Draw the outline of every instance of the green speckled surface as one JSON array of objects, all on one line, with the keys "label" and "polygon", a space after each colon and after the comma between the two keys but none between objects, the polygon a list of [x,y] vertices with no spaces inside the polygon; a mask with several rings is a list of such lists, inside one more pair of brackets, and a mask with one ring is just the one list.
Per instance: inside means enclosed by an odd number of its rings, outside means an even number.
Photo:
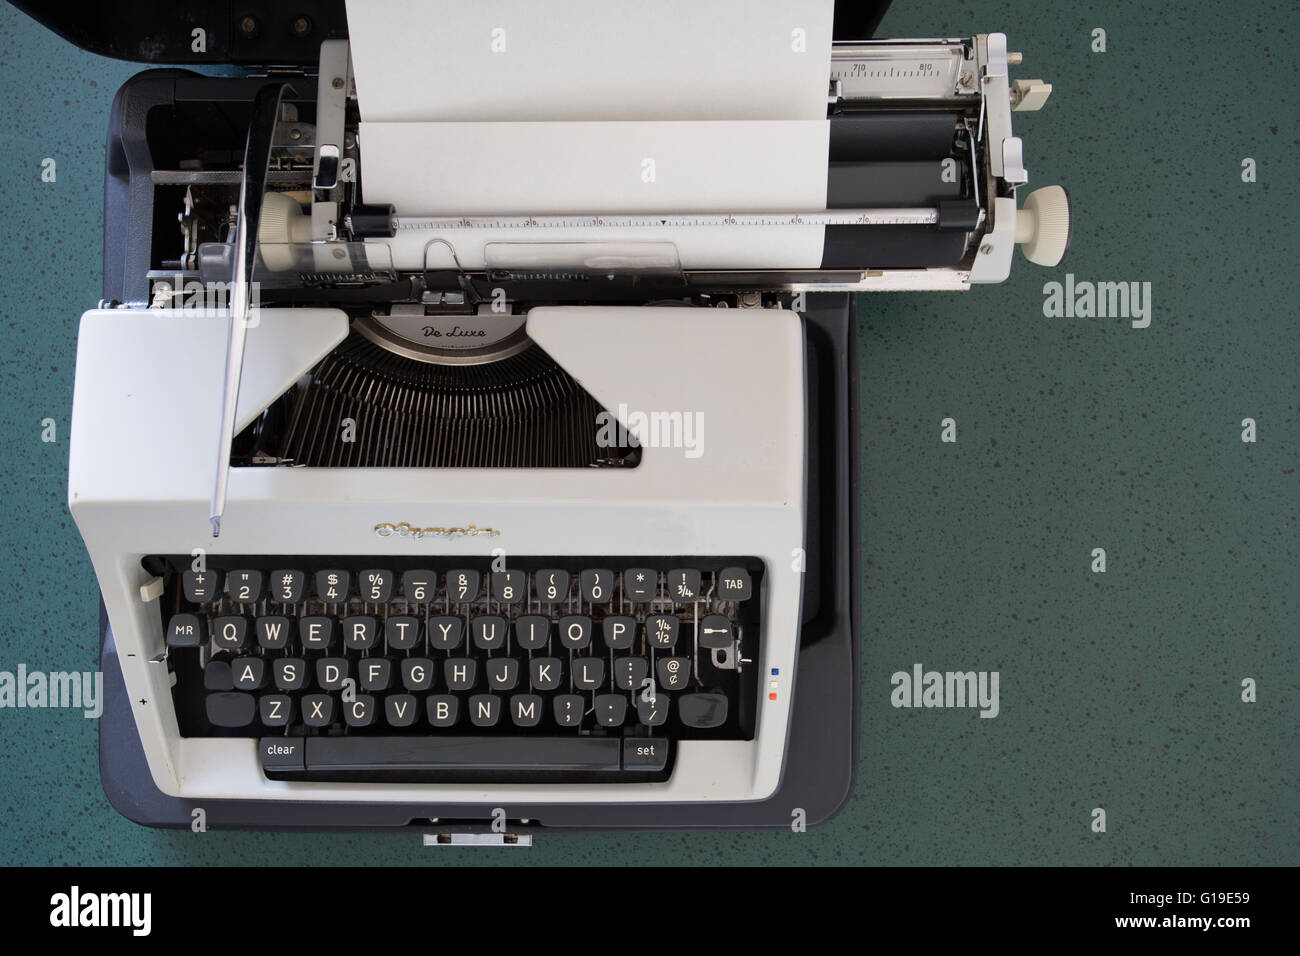
[{"label": "green speckled surface", "polygon": [[[413,837],[164,832],[138,827],[113,812],[99,788],[95,723],[69,711],[0,710],[0,863],[154,864],[499,863],[807,863],[1300,864],[1297,521],[1300,515],[1296,292],[1297,7],[1292,3],[1146,5],[897,2],[881,27],[883,36],[961,35],[1003,29],[1027,59],[1014,76],[1042,76],[1056,85],[1044,112],[1016,116],[1033,185],[1066,184],[1077,218],[1068,269],[1080,279],[1153,283],[1152,326],[1136,331],[1125,320],[1044,318],[1042,284],[1054,276],[1018,259],[1010,282],[964,294],[882,295],[861,300],[863,581],[861,756],[855,795],[835,821],[806,833],[543,837],[531,851],[423,851]],[[138,68],[86,55],[0,4],[0,171],[4,240],[0,245],[0,585],[0,669],[90,669],[97,658],[96,583],[64,503],[76,318],[100,298],[103,144],[112,94]],[[894,710],[889,675],[919,662],[938,669],[999,670],[1001,715],[982,721],[970,710]],[[1257,419],[1259,442],[1240,442],[1241,418]],[[1258,680],[1258,703],[1240,702],[1242,677]],[[1089,572],[1092,548],[1107,549],[1107,574]],[[957,420],[958,443],[941,444],[939,421]],[[1258,161],[1258,183],[1239,181],[1244,156]],[[1108,53],[1090,52],[1092,28],[1106,29]],[[40,161],[57,159],[57,183],[40,182]],[[1090,810],[1107,810],[1107,833],[1090,832]],[[44,417],[58,422],[58,443],[39,441]]]}]

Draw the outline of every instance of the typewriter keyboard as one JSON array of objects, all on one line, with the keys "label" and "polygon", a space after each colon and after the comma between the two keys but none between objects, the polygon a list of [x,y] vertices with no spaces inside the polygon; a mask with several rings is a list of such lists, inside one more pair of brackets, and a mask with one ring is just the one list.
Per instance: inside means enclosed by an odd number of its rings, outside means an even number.
[{"label": "typewriter keyboard", "polygon": [[496,570],[490,558],[372,557],[207,557],[204,570],[193,570],[189,556],[146,558],[143,566],[164,579],[162,615],[178,723],[182,737],[257,737],[264,774],[276,779],[430,782],[618,782],[666,779],[671,772],[674,742],[687,739],[753,739],[757,701],[762,562],[754,558],[513,558]]}]

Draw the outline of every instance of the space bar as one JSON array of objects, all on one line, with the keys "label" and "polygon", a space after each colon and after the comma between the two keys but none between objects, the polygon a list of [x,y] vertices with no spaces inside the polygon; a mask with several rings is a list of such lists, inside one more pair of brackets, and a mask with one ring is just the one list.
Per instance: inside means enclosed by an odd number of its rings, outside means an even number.
[{"label": "space bar", "polygon": [[621,742],[618,738],[498,737],[421,738],[417,737],[309,737],[304,745],[305,771],[385,771],[400,770],[580,772],[620,771]]}]

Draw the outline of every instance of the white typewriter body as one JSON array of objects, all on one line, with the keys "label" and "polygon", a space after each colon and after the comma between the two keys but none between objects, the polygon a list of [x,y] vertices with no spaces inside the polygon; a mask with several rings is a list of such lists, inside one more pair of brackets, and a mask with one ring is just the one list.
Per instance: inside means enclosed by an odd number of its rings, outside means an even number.
[{"label": "white typewriter body", "polygon": [[[464,5],[349,3],[347,37],[324,40],[318,63],[294,76],[270,70],[252,108],[244,159],[159,170],[145,159],[148,203],[174,203],[185,241],[175,261],[129,250],[123,288],[140,289],[82,315],[71,426],[69,506],[94,565],[144,756],[158,791],[183,800],[499,806],[737,803],[768,800],[780,789],[787,764],[805,594],[813,408],[810,392],[842,356],[809,360],[804,294],[957,289],[1007,279],[1016,243],[1034,260],[1054,264],[1068,240],[1068,207],[1052,193],[1017,209],[1016,188],[1028,181],[1010,110],[1041,105],[1044,83],[1010,84],[1006,37],[832,43],[833,2],[681,5],[657,15],[581,0],[568,19],[513,0]],[[680,739],[668,779],[614,782],[407,782],[277,778],[264,772],[256,736],[186,736],[172,695],[177,676],[169,656],[163,582],[148,557],[423,555],[486,562],[499,555],[747,556],[761,562],[762,632],[741,664],[758,672],[751,739]],[[624,420],[642,447],[636,467],[323,467],[290,458],[232,464],[232,439],[265,418],[367,322],[392,329],[448,316],[489,326],[504,287],[508,318],[602,407],[623,415],[680,412],[703,424],[698,450],[658,446]],[[181,308],[184,281],[229,281],[229,307]],[[422,18],[434,18],[444,56],[428,56]],[[554,58],[566,42],[592,47],[592,57]],[[899,141],[924,140],[914,163]],[[249,288],[268,279],[260,308]],[[857,399],[841,382],[840,403]]]}]

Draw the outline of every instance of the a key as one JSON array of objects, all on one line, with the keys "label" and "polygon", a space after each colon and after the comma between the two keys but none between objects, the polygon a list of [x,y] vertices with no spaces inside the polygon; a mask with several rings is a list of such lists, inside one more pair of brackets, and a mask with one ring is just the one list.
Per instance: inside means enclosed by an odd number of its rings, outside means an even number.
[{"label": "a key", "polygon": [[674,615],[657,614],[647,616],[645,622],[645,631],[647,642],[650,646],[656,649],[672,649],[677,641],[679,630],[679,619]]},{"label": "a key", "polygon": [[647,568],[630,568],[623,573],[623,582],[624,596],[630,600],[637,601],[651,601],[657,596],[658,588],[658,574],[655,570]]},{"label": "a key", "polygon": [[613,587],[613,572],[606,569],[590,569],[581,571],[579,579],[581,597],[583,601],[594,604],[608,604],[612,597]]},{"label": "a key", "polygon": [[439,615],[428,617],[428,631],[429,643],[432,648],[443,650],[453,650],[460,647],[463,639],[464,621],[461,617]]},{"label": "a key", "polygon": [[478,694],[470,697],[468,703],[470,721],[473,726],[481,728],[495,727],[501,716],[501,698],[490,694]]},{"label": "a key", "polygon": [[559,687],[562,677],[562,668],[561,661],[556,658],[533,658],[529,663],[530,687],[536,691],[553,691]]},{"label": "a key", "polygon": [[215,570],[197,571],[190,570],[182,573],[182,589],[186,600],[196,604],[205,604],[215,601],[221,592],[222,583],[221,572]]},{"label": "a key", "polygon": [[446,585],[449,599],[454,602],[467,602],[477,600],[481,587],[481,577],[479,571],[469,570],[453,570],[448,573]]},{"label": "a key", "polygon": [[526,573],[521,570],[509,570],[501,572],[493,572],[491,576],[491,598],[506,604],[519,604],[526,598]]},{"label": "a key", "polygon": [[346,724],[351,727],[358,728],[368,727],[373,723],[375,715],[375,699],[372,695],[359,694],[351,701],[345,701],[342,705]]},{"label": "a key", "polygon": [[636,699],[636,708],[638,720],[641,724],[652,727],[664,725],[668,717],[671,702],[671,698],[664,694],[658,694],[651,697],[638,695]]},{"label": "a key", "polygon": [[254,603],[261,599],[263,587],[263,574],[260,570],[241,569],[230,571],[227,576],[226,588],[231,600],[241,603]]},{"label": "a key", "polygon": [[659,738],[623,738],[623,769],[628,770],[653,771],[663,770],[667,762],[669,741]]},{"label": "a key", "polygon": [[728,715],[728,700],[725,695],[716,693],[688,693],[677,698],[678,715],[683,724],[689,727],[700,729],[713,729],[725,723]]},{"label": "a key", "polygon": [[327,727],[333,722],[334,714],[334,698],[327,694],[308,694],[303,696],[301,703],[303,723],[310,727]]},{"label": "a key", "polygon": [[454,726],[458,719],[460,702],[458,697],[450,695],[431,695],[426,698],[426,711],[428,722],[433,726],[439,728],[448,728]]},{"label": "a key", "polygon": [[387,603],[391,598],[394,589],[395,579],[393,572],[385,569],[368,569],[360,572],[358,582],[358,587],[362,601],[377,603]]},{"label": "a key", "polygon": [[264,649],[271,650],[279,650],[287,648],[292,627],[289,618],[280,616],[258,617],[255,622],[255,632],[258,645]]},{"label": "a key", "polygon": [[625,722],[628,705],[627,696],[615,694],[604,694],[595,696],[594,705],[594,712],[597,723],[605,727],[619,727]]},{"label": "a key", "polygon": [[306,573],[300,570],[282,569],[271,571],[269,588],[271,600],[287,604],[296,604],[304,601],[306,588]]},{"label": "a key", "polygon": [[487,660],[484,665],[488,687],[494,691],[506,691],[514,689],[517,684],[519,675],[519,662],[513,658],[495,657]]},{"label": "a key", "polygon": [[284,692],[291,692],[299,690],[304,686],[307,670],[305,661],[300,658],[277,658],[272,661],[272,671],[273,683],[277,690]]},{"label": "a key", "polygon": [[291,722],[293,715],[293,701],[290,696],[283,694],[267,694],[258,698],[258,712],[262,724],[269,727],[281,727],[286,726]]},{"label": "a key", "polygon": [[602,628],[605,645],[611,650],[623,650],[628,649],[632,646],[635,635],[636,623],[634,618],[626,616],[606,616],[602,622]]},{"label": "a key", "polygon": [[212,622],[212,640],[217,649],[229,651],[238,651],[243,649],[247,640],[248,620],[241,616],[225,616],[214,618]]},{"label": "a key", "polygon": [[231,665],[229,661],[225,660],[214,659],[209,661],[203,669],[204,689],[211,691],[231,691],[235,689]]},{"label": "a key", "polygon": [[614,682],[616,687],[629,691],[638,690],[649,674],[649,662],[642,658],[631,657],[633,658],[617,658],[614,663]]},{"label": "a key", "polygon": [[260,689],[263,685],[265,678],[265,661],[259,657],[238,657],[231,662],[231,669],[234,689],[241,691],[252,691]]},{"label": "a key", "polygon": [[538,615],[522,615],[515,620],[515,642],[521,649],[530,650],[537,650],[545,647],[549,636],[550,622],[549,618]]},{"label": "a key", "polygon": [[401,681],[404,688],[412,692],[427,691],[432,687],[434,676],[434,664],[432,660],[423,658],[403,658],[400,664]]},{"label": "a key", "polygon": [[666,577],[667,587],[667,596],[676,603],[692,603],[699,599],[701,579],[700,571],[693,569],[673,569],[668,572]]},{"label": "a key", "polygon": [[315,672],[317,685],[320,689],[328,691],[337,691],[342,689],[345,681],[349,676],[349,661],[345,658],[327,658],[319,658],[316,662]]},{"label": "a key", "polygon": [[504,646],[508,629],[507,621],[501,616],[485,616],[474,618],[471,622],[471,632],[475,648],[486,650],[494,650]]},{"label": "a key", "polygon": [[238,728],[245,727],[253,721],[256,711],[256,700],[251,694],[237,692],[208,693],[205,703],[208,720],[213,726],[227,728]]},{"label": "a key", "polygon": [[349,596],[351,576],[349,571],[338,569],[329,569],[316,572],[315,585],[317,597],[322,601],[328,603],[338,603],[345,602]]},{"label": "a key", "polygon": [[656,660],[656,672],[660,687],[669,690],[682,690],[688,685],[691,674],[691,663],[689,658],[683,657],[666,657]]},{"label": "a key", "polygon": [[561,645],[571,650],[581,650],[586,648],[590,643],[592,628],[592,621],[590,617],[575,615],[559,618],[558,631]]},{"label": "a key", "polygon": [[727,567],[718,572],[717,581],[716,598],[721,601],[734,601],[738,602],[748,600],[752,597],[752,584],[749,574],[745,569],[737,567]]},{"label": "a key", "polygon": [[542,697],[531,694],[516,694],[511,697],[509,709],[512,722],[516,727],[533,727],[539,724],[544,706]]},{"label": "a key", "polygon": [[700,647],[710,649],[717,649],[730,647],[734,640],[731,622],[725,615],[707,615],[701,620],[697,636]]},{"label": "a key", "polygon": [[430,570],[409,570],[402,573],[402,586],[403,594],[407,601],[421,604],[431,602],[435,597],[437,580],[436,573]]},{"label": "a key", "polygon": [[361,689],[367,692],[378,692],[387,690],[391,683],[392,677],[392,662],[384,658],[365,658],[357,662],[359,682]]},{"label": "a key", "polygon": [[567,571],[558,569],[545,569],[537,572],[534,577],[534,593],[537,600],[542,603],[553,604],[567,600],[570,587],[570,576]]},{"label": "a key", "polygon": [[299,639],[302,646],[305,650],[315,650],[328,651],[333,644],[336,621],[332,618],[320,616],[310,616],[299,619]]},{"label": "a key", "polygon": [[375,618],[368,616],[351,616],[343,619],[342,628],[344,645],[348,650],[359,651],[369,650],[375,646],[377,630]]},{"label": "a key", "polygon": [[583,696],[572,694],[562,694],[554,697],[552,702],[553,714],[556,723],[561,727],[576,727],[581,725],[585,702]]},{"label": "a key", "polygon": [[605,676],[605,662],[603,658],[593,658],[582,657],[573,659],[572,666],[573,680],[575,688],[581,690],[597,690],[604,684]]},{"label": "a key", "polygon": [[469,658],[448,658],[444,663],[444,673],[445,683],[448,689],[458,691],[469,690],[474,686],[477,674],[477,660]]},{"label": "a key", "polygon": [[416,697],[410,694],[396,694],[387,696],[384,700],[384,712],[386,721],[389,726],[396,728],[412,727],[419,712],[419,706]]},{"label": "a key", "polygon": [[170,647],[199,647],[207,642],[205,620],[202,616],[193,614],[175,614],[169,620],[166,635],[166,644]]},{"label": "a key", "polygon": [[384,631],[386,644],[389,650],[408,650],[417,646],[420,636],[420,624],[419,619],[413,616],[390,616],[386,619]]}]

